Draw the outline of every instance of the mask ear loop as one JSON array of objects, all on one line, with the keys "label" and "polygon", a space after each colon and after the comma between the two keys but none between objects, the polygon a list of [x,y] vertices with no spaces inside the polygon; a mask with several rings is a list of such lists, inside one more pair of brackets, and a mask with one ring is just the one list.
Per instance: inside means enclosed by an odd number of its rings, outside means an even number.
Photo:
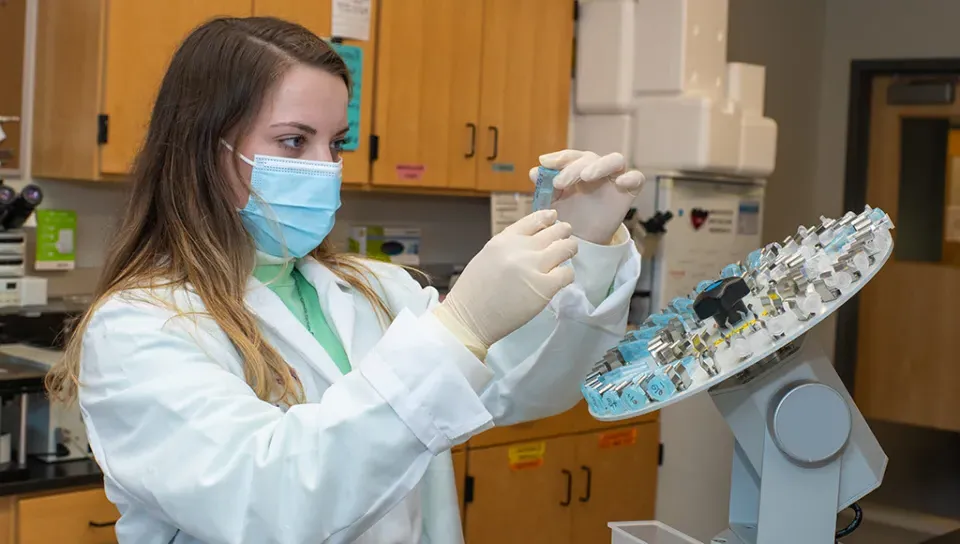
[{"label": "mask ear loop", "polygon": [[221,145],[222,145],[230,151],[234,153],[246,163],[252,167],[256,163],[237,151],[235,149],[232,145],[228,143],[223,139],[221,137],[220,141]]},{"label": "mask ear loop", "polygon": [[[283,240],[282,230],[280,227],[275,215],[269,205],[254,191],[252,182],[251,181],[250,192],[250,198],[256,199],[262,209],[270,210],[272,217],[270,218],[272,225],[275,229],[275,234],[277,234],[281,243],[280,244],[283,249],[284,254],[281,258],[286,261],[290,255],[287,252],[286,244]],[[253,168],[255,166],[255,162],[249,159],[242,154],[236,151],[234,147],[222,138],[220,138],[220,143],[227,149]]]}]

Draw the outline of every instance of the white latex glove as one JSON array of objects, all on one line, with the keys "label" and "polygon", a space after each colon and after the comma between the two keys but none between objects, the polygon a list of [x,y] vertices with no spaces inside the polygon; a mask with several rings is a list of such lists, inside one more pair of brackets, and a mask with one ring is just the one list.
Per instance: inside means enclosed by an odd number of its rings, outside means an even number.
[{"label": "white latex glove", "polygon": [[[627,171],[625,158],[617,152],[601,157],[590,151],[565,150],[544,155],[539,158],[541,166],[561,171],[554,179],[555,194],[553,208],[558,211],[559,219],[572,225],[574,235],[583,240],[601,245],[609,245],[635,199],[639,195],[644,179],[643,174],[635,170]],[[538,169],[533,167],[530,171],[531,181],[536,182]]]},{"label": "white latex glove", "polygon": [[576,240],[570,238],[572,230],[569,224],[557,221],[557,212],[553,210],[541,210],[525,217],[493,237],[467,265],[454,286],[443,302],[434,309],[434,314],[462,343],[482,360],[492,344],[524,325],[543,310],[552,298],[564,287],[574,281],[573,267],[558,267],[577,253],[578,247]]}]

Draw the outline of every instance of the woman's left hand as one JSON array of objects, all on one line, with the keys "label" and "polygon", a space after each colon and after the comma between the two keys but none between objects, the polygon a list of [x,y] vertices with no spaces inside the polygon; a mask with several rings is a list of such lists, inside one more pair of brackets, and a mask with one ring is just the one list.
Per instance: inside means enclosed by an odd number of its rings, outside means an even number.
[{"label": "woman's left hand", "polygon": [[[540,163],[543,167],[561,171],[554,179],[555,193],[553,207],[558,213],[558,220],[569,223],[573,229],[573,235],[583,240],[601,245],[609,245],[641,189],[645,177],[637,170],[626,170],[626,161],[620,153],[612,153],[602,157],[590,151],[565,150],[540,156]],[[537,177],[537,167],[530,170],[530,178],[535,184]]]}]

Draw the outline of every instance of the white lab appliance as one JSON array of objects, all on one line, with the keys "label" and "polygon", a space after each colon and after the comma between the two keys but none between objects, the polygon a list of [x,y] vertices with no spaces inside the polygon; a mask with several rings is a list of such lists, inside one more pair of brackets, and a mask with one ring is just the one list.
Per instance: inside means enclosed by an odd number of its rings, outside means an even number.
[{"label": "white lab appliance", "polygon": [[[21,404],[21,410],[25,405],[27,412],[26,418],[11,413],[11,417],[4,419],[4,425],[11,429],[14,436],[19,435],[20,422],[26,422],[26,454],[33,458],[48,462],[58,462],[89,458],[90,454],[86,432],[77,403],[67,404],[50,401],[44,393],[32,393],[27,396],[26,402]],[[41,348],[20,344],[0,345],[0,353],[14,360],[22,360],[34,365],[48,369],[56,363],[62,354],[59,350]]]}]

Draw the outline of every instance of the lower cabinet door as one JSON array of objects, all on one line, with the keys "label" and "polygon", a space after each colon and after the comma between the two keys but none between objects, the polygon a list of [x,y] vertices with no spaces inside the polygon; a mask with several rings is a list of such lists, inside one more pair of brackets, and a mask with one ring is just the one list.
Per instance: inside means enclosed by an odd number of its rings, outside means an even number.
[{"label": "lower cabinet door", "polygon": [[101,488],[20,499],[18,507],[17,544],[100,544],[117,543],[114,526],[119,517],[117,509],[108,500],[102,488]]},{"label": "lower cabinet door", "polygon": [[577,504],[574,490],[576,437],[563,437],[539,441],[469,450],[468,471],[474,482],[472,501],[466,505],[465,535],[467,544],[563,544],[579,542],[571,538],[572,512]]},{"label": "lower cabinet door", "polygon": [[572,541],[578,544],[610,543],[611,533],[607,523],[615,521],[653,520],[656,496],[659,452],[659,422],[651,422],[635,426],[578,436],[575,473]]},{"label": "lower cabinet door", "polygon": [[467,462],[467,454],[464,450],[457,452],[453,452],[452,456],[454,475],[457,489],[458,501],[460,512],[461,522],[464,518],[464,497]]}]

